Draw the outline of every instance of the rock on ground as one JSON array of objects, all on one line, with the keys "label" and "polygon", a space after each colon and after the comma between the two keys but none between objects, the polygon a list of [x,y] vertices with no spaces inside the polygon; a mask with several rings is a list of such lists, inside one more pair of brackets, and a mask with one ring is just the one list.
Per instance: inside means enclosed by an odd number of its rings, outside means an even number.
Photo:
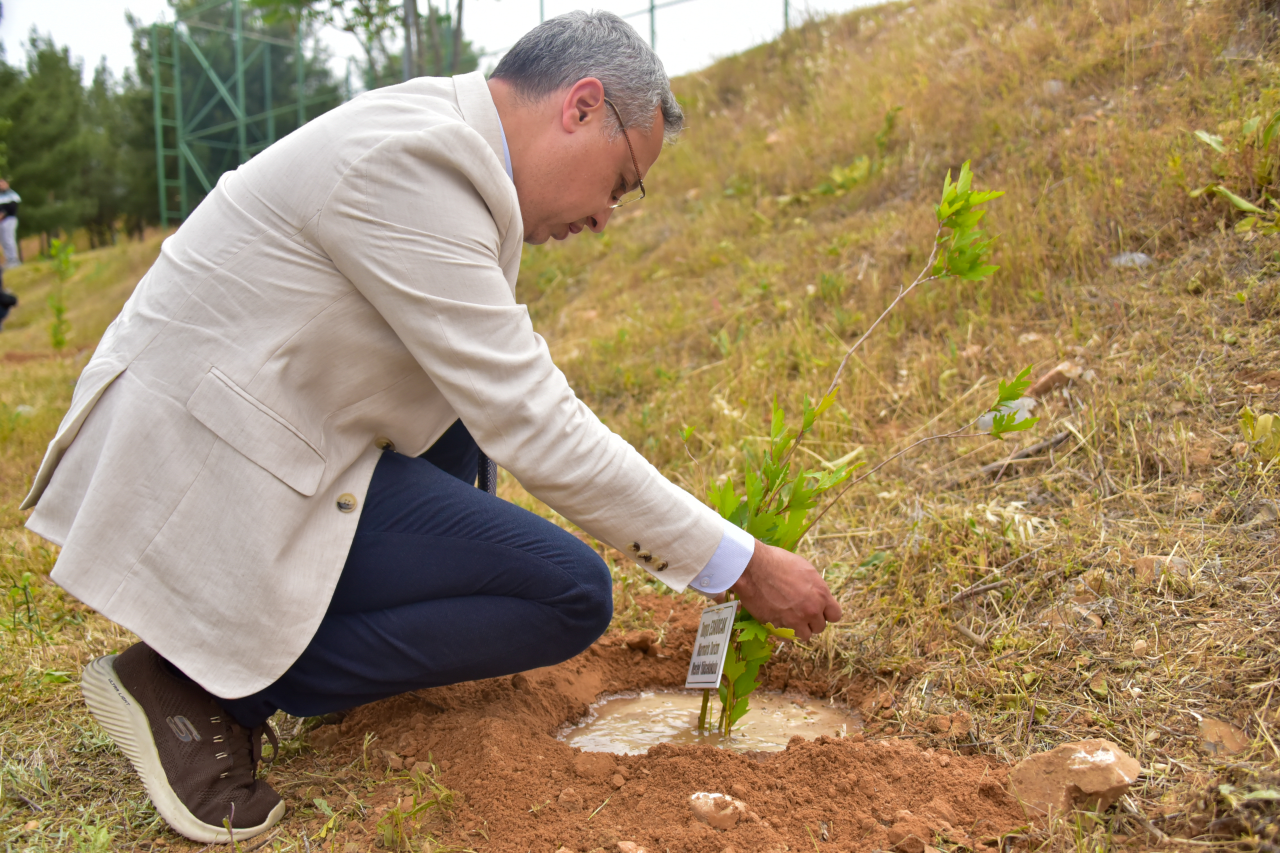
[{"label": "rock on ground", "polygon": [[691,807],[695,816],[716,829],[723,830],[732,829],[747,812],[746,804],[736,798],[719,793],[697,792],[690,796]]},{"label": "rock on ground", "polygon": [[1010,774],[1010,784],[1015,796],[1037,815],[1046,815],[1056,811],[1066,812],[1078,807],[1107,808],[1125,793],[1141,772],[1140,764],[1114,743],[1101,739],[1091,739],[1062,745],[1051,751],[1031,756],[1018,764]]}]

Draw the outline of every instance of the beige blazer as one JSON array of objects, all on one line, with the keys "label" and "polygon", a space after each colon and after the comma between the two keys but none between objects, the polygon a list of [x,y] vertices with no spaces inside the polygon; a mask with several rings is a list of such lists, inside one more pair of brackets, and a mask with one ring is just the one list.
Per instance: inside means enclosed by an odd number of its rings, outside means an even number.
[{"label": "beige blazer", "polygon": [[422,79],[362,95],[290,134],[223,179],[172,238],[105,334],[77,384],[70,408],[49,447],[24,506],[36,506],[27,526],[63,548],[51,577],[76,597],[137,634],[217,696],[237,699],[275,681],[302,652],[323,617],[352,541],[373,469],[388,440],[403,454],[421,454],[460,416],[484,452],[561,515],[620,550],[652,553],[647,569],[678,590],[701,571],[721,541],[719,516],[665,478],[576,398],[514,294],[524,233],[515,188],[504,171],[500,119],[479,73],[448,79]]}]

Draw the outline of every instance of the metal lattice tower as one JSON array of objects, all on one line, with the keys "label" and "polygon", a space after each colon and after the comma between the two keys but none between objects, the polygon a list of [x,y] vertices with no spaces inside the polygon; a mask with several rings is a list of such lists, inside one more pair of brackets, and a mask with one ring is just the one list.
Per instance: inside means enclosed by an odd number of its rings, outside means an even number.
[{"label": "metal lattice tower", "polygon": [[[332,93],[305,97],[306,63],[302,48],[302,25],[291,41],[245,26],[242,0],[212,0],[177,15],[174,24],[153,23],[151,37],[153,100],[161,226],[185,219],[192,210],[190,178],[206,193],[211,191],[221,172],[232,170],[277,140],[277,117],[295,114],[297,128],[306,122],[306,107],[333,98]],[[295,99],[278,106],[273,100],[272,47],[291,50],[296,74]],[[220,68],[192,36],[193,29],[220,33],[230,38],[231,60]],[[202,20],[202,16],[231,7],[231,26]],[[197,157],[197,149],[208,154],[221,151],[219,169],[210,169],[210,160]],[[247,97],[246,84],[252,74],[258,75],[259,90],[256,98]],[[189,70],[193,63],[200,69],[194,81],[182,79],[184,64]]]}]

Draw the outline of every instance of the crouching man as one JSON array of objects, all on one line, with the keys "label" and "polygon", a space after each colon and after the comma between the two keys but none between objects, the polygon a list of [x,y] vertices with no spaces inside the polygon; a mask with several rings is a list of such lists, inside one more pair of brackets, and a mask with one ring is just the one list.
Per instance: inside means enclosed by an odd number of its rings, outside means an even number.
[{"label": "crouching man", "polygon": [[610,575],[599,557],[571,534],[492,495],[493,460],[574,524],[631,556],[674,590],[736,591],[752,614],[809,636],[841,613],[820,576],[806,560],[753,540],[666,479],[577,399],[514,295],[522,245],[605,228],[615,207],[644,198],[644,177],[684,120],[660,62],[633,30],[614,15],[574,13],[542,23],[509,51],[488,82],[480,74],[414,81],[365,94],[301,128],[223,178],[163,249],[86,366],[24,506],[35,506],[27,526],[63,548],[51,577],[70,593],[141,637],[142,643],[88,665],[82,679],[86,702],[137,770],[158,812],[178,832],[201,843],[250,838],[282,819],[284,802],[256,773],[271,714],[319,715],[421,688],[491,677],[561,662],[590,646],[611,621]]}]

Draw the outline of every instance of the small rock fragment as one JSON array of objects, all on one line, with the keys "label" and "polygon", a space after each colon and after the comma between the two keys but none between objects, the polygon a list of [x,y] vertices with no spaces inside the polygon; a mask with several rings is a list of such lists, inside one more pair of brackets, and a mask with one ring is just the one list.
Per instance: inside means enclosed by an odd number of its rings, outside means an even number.
[{"label": "small rock fragment", "polygon": [[610,753],[582,752],[575,756],[573,762],[573,768],[575,773],[582,778],[600,781],[607,779],[617,772],[614,757]]},{"label": "small rock fragment", "polygon": [[1140,252],[1123,252],[1113,256],[1110,260],[1111,265],[1118,268],[1144,268],[1153,263],[1152,258],[1144,253]]},{"label": "small rock fragment", "polygon": [[615,773],[610,782],[611,786],[616,790],[622,788],[626,783],[626,779],[620,774]]},{"label": "small rock fragment", "polygon": [[618,853],[646,853],[646,849],[642,847],[637,843],[633,841],[624,841],[617,842],[617,849]]},{"label": "small rock fragment", "polygon": [[1027,391],[1027,396],[1039,398],[1082,377],[1083,368],[1072,361],[1064,361],[1037,379]]},{"label": "small rock fragment", "polygon": [[748,795],[747,789],[739,783],[734,783],[730,789],[731,793],[737,798],[745,800]]},{"label": "small rock fragment", "polygon": [[656,641],[656,634],[651,631],[643,631],[628,636],[625,640],[625,644],[631,649],[643,652],[647,652]]},{"label": "small rock fragment", "polygon": [[718,830],[727,830],[733,828],[748,811],[745,803],[733,797],[719,793],[697,792],[690,796],[691,809],[696,817]]},{"label": "small rock fragment", "polygon": [[1232,445],[1231,453],[1238,458],[1244,457],[1249,452],[1249,445],[1245,442],[1237,442]]},{"label": "small rock fragment", "polygon": [[956,824],[956,816],[954,810],[947,801],[940,797],[936,797],[924,808],[925,814],[930,814],[950,824]]},{"label": "small rock fragment", "polygon": [[898,812],[895,816],[893,825],[888,829],[888,840],[893,849],[906,853],[924,853],[926,847],[932,839],[932,833],[925,821],[906,810]]},{"label": "small rock fragment", "polygon": [[1141,765],[1114,743],[1101,739],[1091,739],[1061,745],[1051,751],[1034,755],[1018,763],[1010,775],[1010,785],[1016,797],[1035,813],[1045,815],[1055,812],[1066,812],[1078,807],[1107,808],[1123,795],[1141,772]]},{"label": "small rock fragment", "polygon": [[385,759],[390,770],[402,770],[404,767],[404,762],[397,754],[391,751],[385,749],[384,753]]},{"label": "small rock fragment", "polygon": [[1149,649],[1149,645],[1147,641],[1141,639],[1134,642],[1132,650],[1135,657],[1141,657],[1146,655]]},{"label": "small rock fragment", "polygon": [[530,680],[524,673],[518,673],[512,676],[511,681],[512,687],[517,690],[523,692],[532,692],[533,688]]},{"label": "small rock fragment", "polygon": [[935,734],[944,734],[950,731],[952,721],[950,715],[932,715],[925,720],[924,727],[928,732]]},{"label": "small rock fragment", "polygon": [[560,794],[557,800],[560,806],[573,811],[580,811],[583,806],[583,801],[581,795],[572,788],[565,788]]},{"label": "small rock fragment", "polygon": [[1174,556],[1149,555],[1139,558],[1134,564],[1135,577],[1143,583],[1152,584],[1156,582],[1163,576],[1168,576],[1176,580],[1185,581],[1190,577],[1190,564],[1186,559]]},{"label": "small rock fragment", "polygon": [[1206,717],[1201,720],[1200,725],[1202,744],[1206,751],[1212,754],[1228,755],[1240,752],[1248,748],[1251,744],[1246,733],[1232,724],[1211,718]]},{"label": "small rock fragment", "polygon": [[1051,627],[1065,627],[1077,630],[1098,630],[1103,628],[1104,623],[1100,615],[1084,607],[1074,604],[1070,606],[1052,606],[1043,611],[1039,617],[1038,621]]}]

